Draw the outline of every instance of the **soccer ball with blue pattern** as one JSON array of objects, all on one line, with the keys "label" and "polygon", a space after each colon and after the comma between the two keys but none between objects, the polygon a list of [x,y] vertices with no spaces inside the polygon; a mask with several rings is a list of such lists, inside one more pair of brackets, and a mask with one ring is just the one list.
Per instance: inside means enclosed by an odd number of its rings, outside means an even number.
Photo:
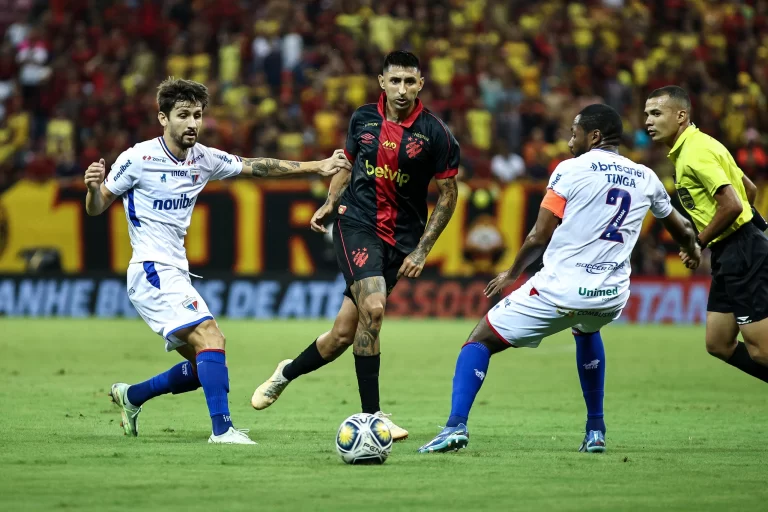
[{"label": "soccer ball with blue pattern", "polygon": [[361,413],[351,416],[342,422],[336,437],[336,448],[343,461],[348,464],[383,464],[389,456],[392,446],[392,436],[388,426],[380,419],[373,415],[365,413]]}]

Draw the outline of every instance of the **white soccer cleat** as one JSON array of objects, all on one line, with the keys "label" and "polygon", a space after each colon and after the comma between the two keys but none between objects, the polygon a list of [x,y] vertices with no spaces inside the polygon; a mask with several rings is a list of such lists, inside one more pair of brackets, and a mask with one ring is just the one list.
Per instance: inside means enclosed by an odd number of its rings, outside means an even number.
[{"label": "white soccer cleat", "polygon": [[120,408],[122,420],[120,425],[123,427],[125,435],[136,437],[138,436],[138,416],[141,411],[141,407],[136,407],[130,404],[127,399],[127,391],[130,386],[126,383],[116,383],[111,386],[110,395],[112,402]]},{"label": "white soccer cleat", "polygon": [[393,442],[401,441],[407,439],[409,434],[408,431],[398,426],[392,422],[389,418],[392,414],[388,414],[381,412],[383,411],[378,411],[373,415],[383,421],[386,424],[390,431],[392,436]]},{"label": "white soccer cleat", "polygon": [[252,445],[256,445],[257,443],[249,438],[247,434],[250,430],[246,429],[235,429],[234,427],[230,427],[225,433],[217,436],[212,434],[209,438],[208,443],[213,444],[231,444]]},{"label": "white soccer cleat", "polygon": [[253,408],[257,410],[262,410],[268,407],[274,403],[290,382],[290,381],[283,376],[282,372],[284,367],[293,361],[288,359],[280,362],[271,377],[256,389],[252,397],[251,403]]}]

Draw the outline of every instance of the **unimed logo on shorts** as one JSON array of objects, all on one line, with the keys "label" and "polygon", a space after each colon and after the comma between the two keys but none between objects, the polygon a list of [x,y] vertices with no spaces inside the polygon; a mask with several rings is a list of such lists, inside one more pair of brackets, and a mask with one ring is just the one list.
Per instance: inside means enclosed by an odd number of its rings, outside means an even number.
[{"label": "unimed logo on shorts", "polygon": [[159,199],[153,201],[153,210],[175,210],[191,208],[194,204],[196,198],[188,198],[186,194],[182,194],[179,198],[171,199]]},{"label": "unimed logo on shorts", "polygon": [[618,294],[618,288],[616,287],[601,289],[591,289],[579,287],[579,295],[589,297],[604,297],[614,296]]}]

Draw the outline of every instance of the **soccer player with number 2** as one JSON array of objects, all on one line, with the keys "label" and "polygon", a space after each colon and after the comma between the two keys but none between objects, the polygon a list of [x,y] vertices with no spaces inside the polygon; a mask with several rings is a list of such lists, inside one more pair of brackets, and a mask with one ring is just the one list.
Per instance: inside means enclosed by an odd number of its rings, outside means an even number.
[{"label": "soccer player with number 2", "polygon": [[470,439],[467,424],[470,408],[486,377],[491,356],[510,347],[537,347],[543,338],[571,327],[575,339],[578,372],[587,409],[586,433],[579,452],[604,452],[606,448],[603,410],[605,355],[600,329],[619,317],[629,298],[630,256],[639,236],[644,218],[650,209],[682,247],[691,268],[698,265],[700,253],[691,224],[673,208],[663,185],[651,169],[618,154],[623,122],[618,113],[607,105],[595,104],[584,108],[574,119],[569,147],[575,158],[562,162],[553,172],[534,227],[528,235],[511,268],[498,275],[485,289],[490,298],[515,281],[523,271],[543,254],[543,268],[522,286],[496,304],[478,324],[460,351],[454,373],[451,412],[444,429],[430,442],[418,449],[420,453],[443,452],[464,448]]}]

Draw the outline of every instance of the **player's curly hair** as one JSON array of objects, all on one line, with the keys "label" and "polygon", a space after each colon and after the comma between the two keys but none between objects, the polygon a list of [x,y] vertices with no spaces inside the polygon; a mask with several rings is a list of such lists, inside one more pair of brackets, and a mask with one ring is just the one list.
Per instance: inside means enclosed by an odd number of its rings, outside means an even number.
[{"label": "player's curly hair", "polygon": [[209,95],[208,90],[205,85],[194,81],[169,77],[158,86],[157,99],[158,109],[168,117],[177,102],[187,102],[193,104],[200,104],[204,110],[207,106],[209,101]]},{"label": "player's curly hair", "polygon": [[616,146],[620,145],[621,140],[623,133],[623,125],[621,117],[615,109],[605,104],[592,104],[581,110],[580,114],[579,124],[583,129],[585,134],[598,129],[601,133],[604,144]]}]

